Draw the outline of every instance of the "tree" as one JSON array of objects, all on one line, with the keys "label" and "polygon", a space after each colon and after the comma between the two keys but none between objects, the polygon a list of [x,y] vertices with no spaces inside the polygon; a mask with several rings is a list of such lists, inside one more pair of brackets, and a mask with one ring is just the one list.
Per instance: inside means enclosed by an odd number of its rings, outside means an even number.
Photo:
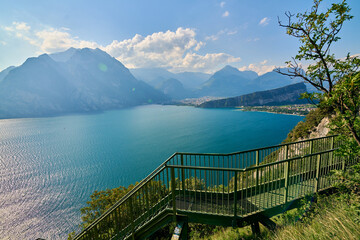
[{"label": "tree", "polygon": [[81,209],[82,228],[85,228],[99,217],[108,209],[112,206],[127,193],[135,187],[131,183],[127,188],[122,186],[118,187],[119,188],[108,189],[101,191],[96,191],[90,196],[91,200],[87,202],[87,206]]},{"label": "tree", "polygon": [[[294,14],[286,11],[287,22],[284,23],[278,20],[280,26],[287,29],[287,34],[300,40],[301,45],[296,56],[286,63],[288,67],[288,72],[280,71],[279,67],[276,71],[281,74],[289,76],[293,78],[297,77],[302,79],[313,86],[319,91],[311,94],[307,93],[302,95],[311,99],[316,98],[320,100],[320,104],[325,104],[335,110],[343,121],[344,127],[348,129],[348,133],[353,137],[360,147],[360,134],[356,124],[359,120],[359,104],[353,104],[353,108],[349,108],[348,103],[356,101],[356,94],[345,94],[348,81],[356,75],[360,66],[360,59],[355,56],[351,56],[349,52],[346,57],[342,59],[336,59],[334,54],[330,52],[332,45],[340,39],[338,35],[345,21],[348,21],[354,17],[348,14],[351,10],[345,0],[337,4],[333,4],[324,12],[319,12],[319,6],[322,0],[314,0],[314,4],[309,12]],[[299,62],[311,62],[305,71]],[[338,96],[342,96],[342,100],[334,101]],[[359,90],[359,85],[354,87]]]},{"label": "tree", "polygon": [[[331,96],[326,99],[325,103],[331,106],[337,106],[335,110],[337,114],[335,116],[332,122],[332,127],[340,133],[344,135],[352,135],[359,146],[360,144],[359,140],[360,138],[360,118],[359,114],[360,110],[360,73],[352,74],[345,76],[335,85]],[[347,149],[354,149],[354,147],[350,147]],[[353,150],[354,154],[357,150]],[[348,144],[354,145],[350,143]]]}]

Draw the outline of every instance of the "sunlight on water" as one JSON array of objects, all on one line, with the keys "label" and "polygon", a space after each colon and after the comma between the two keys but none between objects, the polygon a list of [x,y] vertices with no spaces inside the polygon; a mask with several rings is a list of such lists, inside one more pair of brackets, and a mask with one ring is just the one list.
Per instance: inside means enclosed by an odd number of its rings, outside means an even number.
[{"label": "sunlight on water", "polygon": [[302,117],[251,112],[242,112],[223,109],[200,109],[189,107],[165,106],[151,105],[91,115],[77,115],[48,118],[0,120],[0,239],[64,239],[80,222],[80,208],[84,206],[91,193],[96,190],[131,184],[142,179],[174,152],[230,152],[277,144],[285,138],[288,132]]}]

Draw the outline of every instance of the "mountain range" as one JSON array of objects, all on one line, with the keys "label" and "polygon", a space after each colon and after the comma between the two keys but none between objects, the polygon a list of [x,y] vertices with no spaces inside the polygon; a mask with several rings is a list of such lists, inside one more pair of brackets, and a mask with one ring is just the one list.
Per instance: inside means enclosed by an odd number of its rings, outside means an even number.
[{"label": "mountain range", "polygon": [[164,94],[145,83],[136,79],[125,66],[114,58],[99,49],[74,49],[72,48],[62,53],[52,55],[44,54],[34,58],[29,58],[20,66],[9,70],[0,82],[0,118],[27,117],[33,117],[55,115],[67,113],[100,111],[150,103],[162,103],[169,100]]},{"label": "mountain range", "polygon": [[225,97],[232,97],[263,90],[267,90],[282,87],[299,81],[274,72],[269,72],[260,76],[254,71],[240,71],[236,68],[227,66],[211,75],[206,73],[194,72],[173,73],[161,68],[149,68],[127,69],[123,64],[100,49],[91,49],[87,48],[79,49],[71,48],[66,51],[52,54],[43,54],[38,57],[28,58],[21,66],[8,68],[0,72],[0,118],[33,117],[56,115],[69,113],[101,111],[152,103],[168,103],[172,100],[180,100],[186,98],[194,98],[206,96]]},{"label": "mountain range", "polygon": [[[145,68],[133,69],[129,70],[134,74],[134,76],[146,82],[156,88],[159,88],[165,81],[168,88],[173,84],[171,87],[172,91],[167,93],[172,99],[191,98],[195,98],[207,96],[220,97],[231,97],[254,92],[261,90],[267,90],[281,87],[299,82],[300,80],[290,78],[273,71],[264,74],[260,76],[254,71],[239,71],[238,69],[231,66],[226,66],[212,75],[202,73],[190,72],[179,73],[175,74],[161,68],[149,69]],[[170,78],[173,81],[167,82]],[[282,71],[286,71],[286,69],[282,69]],[[183,93],[185,89],[186,94]],[[171,94],[176,92],[176,94]]]},{"label": "mountain range", "polygon": [[185,89],[197,89],[206,81],[211,77],[211,74],[204,73],[198,72],[187,72],[173,73],[163,68],[134,68],[129,70],[136,78],[145,82],[149,84],[154,87],[169,79],[175,79],[181,82]]}]

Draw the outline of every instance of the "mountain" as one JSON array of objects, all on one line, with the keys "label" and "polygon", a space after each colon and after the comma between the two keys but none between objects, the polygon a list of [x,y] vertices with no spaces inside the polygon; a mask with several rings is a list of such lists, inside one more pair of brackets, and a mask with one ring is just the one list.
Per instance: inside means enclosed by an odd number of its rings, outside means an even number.
[{"label": "mountain", "polygon": [[175,74],[172,73],[162,68],[132,68],[134,69],[130,69],[130,71],[133,75],[134,77],[147,83],[155,87],[166,79],[175,78]]},{"label": "mountain", "polygon": [[257,73],[253,71],[247,70],[243,71],[241,71],[241,75],[246,78],[252,80],[253,80],[259,77]]},{"label": "mountain", "polygon": [[202,104],[198,107],[211,108],[224,108],[228,107],[249,106],[273,106],[278,105],[297,104],[301,104],[308,103],[306,99],[299,99],[301,93],[306,92],[306,87],[304,83],[298,83],[271,90],[256,92],[240,96],[229,98],[217,100],[209,101]]},{"label": "mountain", "polygon": [[[257,91],[273,89],[289,85],[300,81],[280,74],[274,71],[266,73],[260,76],[255,71],[240,71],[236,68],[228,65],[223,68],[212,75],[198,72],[190,72],[174,73],[162,68],[142,68],[130,69],[131,73],[138,79],[143,81],[156,88],[169,79],[175,79],[181,82],[183,86],[187,91],[186,97],[202,97],[206,96],[223,97],[232,97],[250,93]],[[175,97],[178,99],[183,94],[179,94]],[[286,71],[285,67],[282,71]]]},{"label": "mountain", "polygon": [[190,72],[172,73],[165,69],[161,68],[133,68],[135,69],[130,69],[131,73],[138,79],[143,81],[155,87],[164,81],[173,78],[179,80],[184,86],[184,88],[190,89],[194,89],[200,87],[202,83],[204,83],[212,75],[208,74],[199,72]]},{"label": "mountain", "polygon": [[11,66],[7,68],[0,72],[0,83],[10,71],[16,67],[13,66]]},{"label": "mountain", "polygon": [[235,96],[248,93],[253,91],[257,89],[257,86],[254,81],[255,81],[251,75],[258,75],[254,72],[250,74],[249,72],[241,72],[236,68],[229,66],[227,66],[212,75],[209,80],[205,82],[197,93],[200,96],[219,96],[217,97],[226,96]]},{"label": "mountain", "polygon": [[[260,76],[256,79],[254,80],[259,87],[259,90],[266,90],[283,87],[292,84],[297,83],[301,81],[300,79],[292,79],[289,77],[281,74],[274,71],[272,71],[264,74]],[[287,72],[286,68],[280,70],[283,72]]]},{"label": "mountain", "polygon": [[211,75],[206,73],[196,72],[182,72],[180,73],[176,73],[176,79],[177,79],[183,84],[185,88],[191,89],[195,89],[198,88],[211,77]]},{"label": "mountain", "polygon": [[71,49],[55,56],[44,54],[38,57],[27,59],[22,65],[11,70],[0,83],[0,118],[27,117],[33,117],[55,115],[67,113],[100,111],[109,109],[113,109],[149,103],[159,103],[167,101],[167,97],[147,84],[136,79],[125,66],[114,58],[99,49],[85,49]]},{"label": "mountain", "polygon": [[[207,82],[205,82],[202,86],[197,92],[197,96],[209,96],[226,97],[230,97],[237,96],[250,93],[261,90],[267,90],[282,87],[299,82],[299,79],[291,79],[290,77],[282,75],[274,71],[265,73],[259,77],[256,72],[250,71],[240,71],[236,68],[229,66],[227,66],[222,69],[214,73]],[[286,69],[281,69],[281,71],[286,71]]]},{"label": "mountain", "polygon": [[59,52],[51,54],[48,55],[55,61],[60,62],[65,62],[69,60],[78,50],[72,47],[67,50],[63,52]]},{"label": "mountain", "polygon": [[189,90],[185,89],[183,85],[179,80],[172,78],[170,78],[160,83],[156,88],[157,89],[161,91],[172,99],[177,100],[184,99],[192,95],[192,94]]}]

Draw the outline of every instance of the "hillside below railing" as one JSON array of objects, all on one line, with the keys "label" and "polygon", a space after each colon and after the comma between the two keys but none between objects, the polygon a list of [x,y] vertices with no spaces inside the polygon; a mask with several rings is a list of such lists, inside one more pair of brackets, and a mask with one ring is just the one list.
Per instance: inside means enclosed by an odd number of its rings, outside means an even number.
[{"label": "hillside below railing", "polygon": [[[355,161],[336,156],[334,152],[342,143],[334,136],[330,136],[257,149],[226,154],[175,153],[151,173],[101,216],[76,236],[74,239],[137,239],[147,237],[169,221],[176,221],[177,216],[187,216],[191,222],[209,223],[208,219],[214,219],[210,224],[221,225],[236,225],[244,219],[262,212],[286,206],[293,201],[312,193],[319,192],[332,186],[334,181],[329,175],[332,170],[339,169],[344,169]],[[216,222],[217,218],[222,220]]]}]

